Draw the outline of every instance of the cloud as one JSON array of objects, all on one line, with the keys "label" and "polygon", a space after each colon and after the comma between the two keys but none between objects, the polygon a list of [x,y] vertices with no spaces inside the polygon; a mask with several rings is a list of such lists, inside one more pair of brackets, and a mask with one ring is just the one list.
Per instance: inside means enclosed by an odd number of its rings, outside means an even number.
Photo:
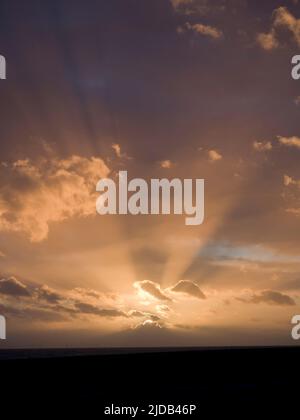
[{"label": "cloud", "polygon": [[215,27],[207,25],[201,24],[202,23],[190,24],[188,21],[184,26],[180,26],[177,30],[178,33],[183,33],[186,31],[191,31],[195,33],[200,35],[207,36],[215,40],[219,40],[223,38],[223,32]]},{"label": "cloud", "polygon": [[41,308],[27,307],[19,308],[12,305],[4,305],[0,303],[0,312],[8,316],[23,319],[28,319],[32,321],[38,320],[40,322],[54,322],[65,321],[66,317],[58,311],[49,310]]},{"label": "cloud", "polygon": [[169,160],[164,160],[159,162],[161,168],[168,169],[170,169],[173,165],[173,163]]},{"label": "cloud", "polygon": [[82,302],[76,302],[74,306],[79,312],[84,314],[88,314],[106,317],[127,317],[127,315],[123,312],[117,309],[104,309],[88,303]]},{"label": "cloud", "polygon": [[167,305],[163,304],[158,304],[160,305],[156,305],[156,311],[160,314],[164,316],[165,316],[170,312],[170,308]]},{"label": "cloud", "polygon": [[274,11],[274,19],[273,23],[274,27],[283,27],[290,31],[293,36],[296,42],[300,47],[300,19],[295,18],[289,11],[286,7],[280,7]]},{"label": "cloud", "polygon": [[[285,174],[283,178],[283,180],[284,186],[288,187],[295,186],[296,188],[300,188],[300,180],[297,180],[288,175]],[[286,212],[291,214],[295,216],[299,216],[300,214],[300,208],[298,207],[297,206],[298,201],[295,202],[293,206],[293,204],[289,203],[288,208],[285,209]]]},{"label": "cloud", "polygon": [[158,316],[154,314],[146,312],[135,310],[130,310],[128,313],[128,317],[147,318],[151,320],[156,322],[161,320],[162,319]]},{"label": "cloud", "polygon": [[113,149],[115,153],[118,158],[121,158],[122,154],[121,153],[121,148],[119,144],[112,144],[112,149]]},{"label": "cloud", "polygon": [[257,34],[256,39],[256,41],[261,48],[267,51],[271,51],[279,47],[279,43],[276,37],[276,34],[274,29],[273,29],[268,33],[261,33]]},{"label": "cloud", "polygon": [[[226,4],[227,0],[223,1],[218,0],[212,1],[214,0],[170,0],[173,7],[176,13],[186,16],[196,15],[198,16],[202,16],[210,14],[214,15],[217,14],[222,14],[226,9]],[[236,2],[235,7],[239,5]]]},{"label": "cloud", "polygon": [[297,96],[294,101],[295,105],[298,106],[300,105],[300,96]]},{"label": "cloud", "polygon": [[190,29],[196,33],[213,38],[214,39],[219,39],[223,37],[223,32],[215,27],[198,23],[199,24],[192,24],[194,25],[188,24],[188,29]]},{"label": "cloud", "polygon": [[272,145],[270,141],[262,142],[255,141],[253,144],[253,149],[259,152],[267,151],[272,150]]},{"label": "cloud", "polygon": [[30,294],[26,285],[25,285],[14,277],[11,277],[6,279],[4,278],[0,280],[0,293],[6,295],[14,296],[17,297],[26,296],[30,296]]},{"label": "cloud", "polygon": [[[0,301],[0,305],[3,309],[2,313],[20,318],[29,318],[38,321],[47,321],[68,320],[70,316],[75,317],[79,317],[87,315],[93,315],[101,317],[112,318],[123,317],[128,319],[129,315],[115,306],[111,305],[107,308],[107,301],[104,299],[100,300],[101,294],[97,295],[95,290],[92,297],[89,289],[80,289],[80,294],[77,289],[76,293],[72,290],[61,293],[45,285],[35,288],[33,293],[29,293],[28,286],[22,283],[14,277],[0,280],[0,293],[4,298]],[[150,313],[144,313],[144,317],[155,321],[159,321],[159,317]],[[20,297],[26,297],[26,302],[18,299]],[[16,299],[14,302],[12,298]]]},{"label": "cloud", "polygon": [[300,216],[300,208],[287,208],[286,211],[288,213],[290,213],[296,216]]},{"label": "cloud", "polygon": [[114,151],[116,155],[119,159],[126,159],[128,160],[133,159],[125,153],[122,152],[121,147],[119,144],[115,143],[113,144],[111,145],[113,146],[111,146]]},{"label": "cloud", "polygon": [[53,222],[60,222],[73,217],[85,217],[95,214],[95,203],[96,197],[95,186],[99,179],[108,175],[109,170],[103,160],[95,157],[87,158],[74,155],[66,159],[61,159],[50,157],[45,157],[34,162],[28,159],[16,161],[12,163],[2,163],[0,167],[0,231],[17,232],[23,232],[28,235],[32,242],[38,242],[46,239],[49,231],[49,224]]},{"label": "cloud", "polygon": [[202,0],[198,1],[192,0],[171,0],[171,3],[173,7],[176,12],[185,15],[199,14],[203,15],[206,14],[209,10],[209,8],[207,4],[207,0]]},{"label": "cloud", "polygon": [[197,284],[193,283],[192,281],[186,280],[180,280],[176,285],[171,288],[171,291],[178,293],[183,293],[199,299],[206,299],[206,298],[205,294],[201,291]]},{"label": "cloud", "polygon": [[163,327],[163,325],[159,322],[151,320],[146,320],[141,323],[135,326],[134,330],[148,330],[152,331],[153,330],[162,329]]},{"label": "cloud", "polygon": [[55,304],[57,303],[64,298],[64,297],[52,289],[47,286],[48,285],[44,285],[36,289],[36,291],[38,298],[46,301],[51,304]]},{"label": "cloud", "polygon": [[267,290],[263,291],[259,294],[253,294],[249,299],[239,298],[237,299],[245,303],[251,303],[255,304],[264,303],[271,305],[289,306],[293,306],[296,304],[294,300],[289,296],[280,292],[271,290]]},{"label": "cloud", "polygon": [[171,301],[171,299],[166,295],[164,293],[161,289],[159,284],[149,280],[142,280],[144,281],[139,281],[134,283],[134,286],[139,289],[145,292],[146,292],[153,297],[159,300],[164,301]]},{"label": "cloud", "polygon": [[300,46],[300,20],[293,16],[291,12],[285,7],[280,7],[275,9],[272,15],[272,22],[270,31],[267,33],[261,33],[257,34],[256,39],[257,42],[264,50],[269,51],[273,50],[279,47],[280,44],[278,40],[279,34],[279,30],[283,28],[289,32],[292,36],[297,45]]},{"label": "cloud", "polygon": [[212,162],[216,162],[222,159],[223,157],[220,153],[215,150],[209,150],[208,153],[209,160]]},{"label": "cloud", "polygon": [[77,288],[70,290],[72,291],[68,294],[75,300],[82,300],[90,302],[101,301],[101,302],[112,303],[116,302],[118,300],[118,296],[114,293],[105,293],[97,291],[96,290],[77,287]]},{"label": "cloud", "polygon": [[294,147],[300,149],[300,138],[296,136],[289,137],[285,137],[279,136],[277,137],[280,144],[283,145],[290,147]]},{"label": "cloud", "polygon": [[300,187],[300,180],[296,180],[291,177],[287,175],[284,175],[283,180],[285,186],[295,185],[296,186]]}]

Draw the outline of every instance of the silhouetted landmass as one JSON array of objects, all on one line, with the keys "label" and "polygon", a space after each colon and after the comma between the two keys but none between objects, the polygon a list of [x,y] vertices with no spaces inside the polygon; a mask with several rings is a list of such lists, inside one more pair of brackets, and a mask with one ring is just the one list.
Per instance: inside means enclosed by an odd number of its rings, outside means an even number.
[{"label": "silhouetted landmass", "polygon": [[61,412],[81,414],[81,418],[103,418],[104,407],[112,403],[116,405],[141,405],[145,406],[149,403],[180,404],[194,403],[198,406],[196,417],[206,419],[214,415],[221,419],[225,414],[240,415],[240,419],[249,418],[269,418],[272,413],[282,413],[283,418],[289,418],[288,411],[296,408],[299,400],[298,366],[300,358],[300,349],[296,347],[277,348],[175,349],[70,349],[18,350],[0,352],[1,390],[1,403],[12,414],[29,414],[31,419],[37,415],[44,419],[42,413],[52,411],[52,419],[61,418]]}]

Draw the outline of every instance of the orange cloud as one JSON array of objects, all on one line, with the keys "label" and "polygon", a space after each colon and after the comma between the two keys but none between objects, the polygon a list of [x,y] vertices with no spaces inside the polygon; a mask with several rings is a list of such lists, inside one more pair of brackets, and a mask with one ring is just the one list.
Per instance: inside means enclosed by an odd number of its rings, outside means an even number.
[{"label": "orange cloud", "polygon": [[280,7],[275,9],[273,13],[273,18],[271,28],[269,32],[265,33],[261,33],[257,34],[256,39],[257,42],[264,50],[269,51],[273,50],[279,47],[280,45],[278,38],[279,36],[279,29],[281,28],[285,29],[290,32],[298,46],[300,46],[300,20],[293,16],[291,12],[285,7]]},{"label": "orange cloud", "polygon": [[88,158],[73,155],[67,159],[49,158],[44,158],[35,162],[28,159],[16,161],[10,164],[2,163],[0,170],[0,231],[17,232],[23,232],[34,242],[38,242],[47,238],[50,223],[63,221],[72,217],[85,217],[95,214],[95,186],[99,178],[107,176],[110,171],[102,159],[94,157]]},{"label": "orange cloud", "polygon": [[197,284],[191,281],[187,280],[180,280],[176,285],[171,288],[171,291],[178,293],[183,293],[190,296],[195,297],[199,299],[206,299],[206,298],[205,294],[201,291]]},{"label": "orange cloud", "polygon": [[300,138],[296,136],[288,137],[286,137],[278,136],[278,140],[281,145],[284,145],[290,147],[294,147],[300,149]]},{"label": "orange cloud", "polygon": [[272,143],[269,141],[265,142],[261,142],[255,141],[253,144],[253,149],[259,152],[267,151],[272,150]]},{"label": "orange cloud", "polygon": [[223,157],[220,153],[215,150],[209,150],[208,153],[209,159],[211,162],[215,162],[221,160]]},{"label": "orange cloud", "polygon": [[146,292],[151,296],[157,299],[157,300],[166,301],[171,301],[171,300],[161,289],[159,284],[155,282],[148,280],[142,280],[144,281],[139,281],[134,283],[134,286],[139,289]]}]

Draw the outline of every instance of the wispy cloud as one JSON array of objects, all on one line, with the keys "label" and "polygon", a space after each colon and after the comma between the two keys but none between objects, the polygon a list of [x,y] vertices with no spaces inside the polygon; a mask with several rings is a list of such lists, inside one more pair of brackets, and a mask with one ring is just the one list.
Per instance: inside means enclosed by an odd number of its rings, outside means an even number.
[{"label": "wispy cloud", "polygon": [[184,25],[177,28],[178,33],[183,33],[187,31],[190,31],[196,34],[209,37],[215,40],[219,40],[223,38],[223,32],[217,28],[209,25],[205,25],[201,23],[196,23],[192,24],[188,22]]}]

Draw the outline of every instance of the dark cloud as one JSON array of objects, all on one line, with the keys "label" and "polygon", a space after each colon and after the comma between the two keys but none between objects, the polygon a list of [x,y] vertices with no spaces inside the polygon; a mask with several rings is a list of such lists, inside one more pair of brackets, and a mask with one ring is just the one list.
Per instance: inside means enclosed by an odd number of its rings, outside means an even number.
[{"label": "dark cloud", "polygon": [[255,304],[264,303],[272,305],[289,306],[291,306],[296,305],[295,301],[289,296],[280,292],[276,291],[268,290],[266,290],[258,294],[253,294],[253,296],[248,299],[240,298],[236,298],[240,301],[247,303],[253,303]]},{"label": "dark cloud", "polygon": [[[85,301],[83,298],[87,296],[95,298],[99,298],[101,294],[95,291],[91,292],[90,290],[80,289],[81,298],[77,299],[67,292],[63,294],[45,285],[34,289],[34,293],[29,294],[28,287],[13,277],[0,280],[0,293],[12,297],[16,297],[27,296],[26,303],[19,300],[10,303],[2,302],[0,305],[0,312],[7,315],[18,318],[31,319],[38,321],[42,321],[53,322],[67,319],[71,316],[79,317],[86,314],[109,318],[122,317],[128,317],[127,313],[115,308],[103,308]],[[148,313],[144,313],[143,316],[156,321],[155,315]],[[139,316],[137,311],[130,316]]]},{"label": "dark cloud", "polygon": [[16,307],[12,305],[0,304],[0,310],[1,314],[10,318],[16,318],[26,320],[36,321],[43,322],[55,322],[64,321],[67,319],[65,315],[58,311],[49,310],[45,308],[31,307],[28,306],[24,307]]},{"label": "dark cloud", "polygon": [[30,307],[32,308],[25,308],[20,312],[19,316],[41,322],[60,322],[65,321],[68,319],[65,315],[60,312],[51,310],[52,309],[36,308]]},{"label": "dark cloud", "polygon": [[188,280],[181,280],[174,286],[170,289],[174,292],[177,292],[186,294],[200,299],[206,299],[205,295],[198,286],[198,285]]},{"label": "dark cloud", "polygon": [[30,294],[26,285],[25,285],[14,277],[11,277],[6,279],[4,278],[0,280],[0,293],[5,294],[3,295],[20,296],[30,296]]},{"label": "dark cloud", "polygon": [[76,302],[74,306],[81,313],[86,314],[90,314],[105,317],[127,317],[127,315],[123,312],[117,309],[103,309],[91,304],[83,302]]},{"label": "dark cloud", "polygon": [[39,298],[46,301],[51,304],[55,304],[59,302],[59,301],[63,299],[63,296],[62,296],[58,293],[47,286],[45,285],[44,285],[37,289],[36,290],[37,294]]},{"label": "dark cloud", "polygon": [[0,303],[0,311],[1,315],[8,316],[16,317],[20,317],[22,313],[18,308],[16,308],[13,306]]}]

